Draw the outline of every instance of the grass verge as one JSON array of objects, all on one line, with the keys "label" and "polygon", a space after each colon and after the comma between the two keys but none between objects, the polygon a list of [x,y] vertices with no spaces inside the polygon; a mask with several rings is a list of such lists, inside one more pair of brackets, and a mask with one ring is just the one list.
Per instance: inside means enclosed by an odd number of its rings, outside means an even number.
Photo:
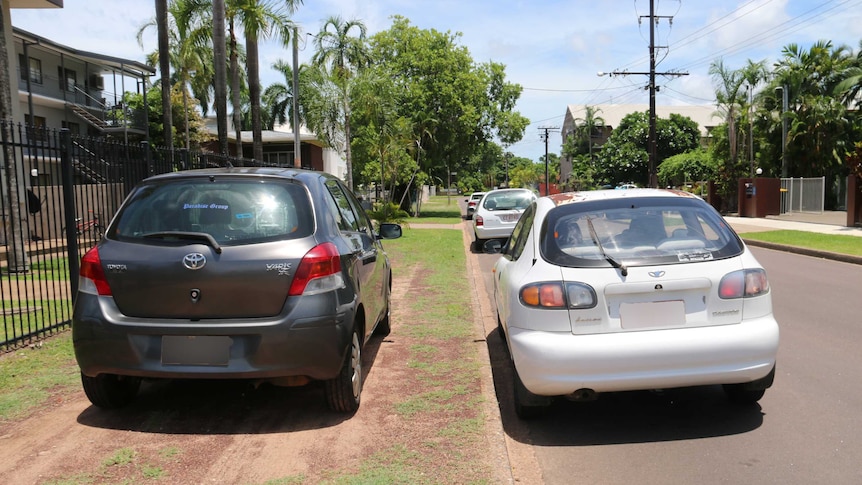
[{"label": "grass verge", "polygon": [[754,232],[741,234],[744,239],[748,239],[818,250],[850,255],[862,256],[862,238],[855,236],[835,235],[789,230],[778,230],[774,231]]},{"label": "grass verge", "polygon": [[80,389],[79,371],[73,355],[71,332],[65,332],[55,337],[42,341],[37,344],[10,353],[0,358],[0,421],[10,420],[27,414],[50,399],[52,395],[75,392]]}]

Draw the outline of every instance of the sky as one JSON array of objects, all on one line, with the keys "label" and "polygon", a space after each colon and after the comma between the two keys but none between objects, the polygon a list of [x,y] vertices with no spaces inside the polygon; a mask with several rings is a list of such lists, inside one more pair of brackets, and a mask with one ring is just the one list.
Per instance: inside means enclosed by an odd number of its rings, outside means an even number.
[{"label": "sky", "polygon": [[[507,80],[524,88],[515,110],[531,120],[522,140],[508,148],[513,154],[538,161],[547,148],[540,134],[551,128],[547,149],[551,153],[560,153],[560,130],[569,104],[647,104],[649,60],[650,29],[648,23],[651,0],[305,0],[292,17],[306,33],[317,33],[327,18],[334,16],[365,23],[369,35],[390,28],[395,14],[407,18],[414,26],[458,35],[457,43],[467,48],[476,63],[493,61],[505,65]],[[819,40],[831,41],[834,46],[846,45],[857,54],[862,40],[862,0],[652,0],[657,22],[655,30],[657,73],[678,72],[686,75],[657,77],[657,105],[714,105],[714,87],[708,71],[711,63],[719,59],[730,69],[742,68],[748,61],[766,60],[768,67],[781,56],[782,48],[793,43],[806,49]],[[146,53],[156,51],[155,28],[146,30],[140,46],[136,36],[141,27],[155,17],[153,0],[65,0],[63,9],[12,9],[12,25],[74,48],[144,62]],[[275,41],[261,42],[261,85],[286,81],[270,66],[280,59],[291,63],[291,51]],[[300,45],[300,62],[308,62],[312,54],[312,44]],[[628,71],[631,75],[599,76],[598,72],[615,73]]]}]

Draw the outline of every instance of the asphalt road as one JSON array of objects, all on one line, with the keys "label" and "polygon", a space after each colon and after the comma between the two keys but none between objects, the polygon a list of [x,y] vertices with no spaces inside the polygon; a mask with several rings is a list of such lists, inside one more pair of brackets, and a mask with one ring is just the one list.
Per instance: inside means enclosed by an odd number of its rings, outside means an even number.
[{"label": "asphalt road", "polygon": [[[862,453],[862,353],[857,349],[862,340],[862,301],[859,297],[862,275],[858,265],[761,248],[751,249],[767,270],[772,285],[774,313],[782,330],[775,384],[757,405],[744,407],[730,406],[719,386],[650,392],[608,394],[591,403],[558,402],[545,417],[526,422],[516,419],[511,403],[511,366],[501,338],[486,324],[488,348],[503,425],[511,449],[529,449],[531,453],[509,454],[514,472],[527,466],[517,461],[525,456],[538,465],[541,482],[550,484],[606,483],[610,484],[727,483],[793,484],[862,484],[862,469],[858,461]],[[491,268],[498,255],[476,254],[480,277],[478,293],[494,315]]]}]

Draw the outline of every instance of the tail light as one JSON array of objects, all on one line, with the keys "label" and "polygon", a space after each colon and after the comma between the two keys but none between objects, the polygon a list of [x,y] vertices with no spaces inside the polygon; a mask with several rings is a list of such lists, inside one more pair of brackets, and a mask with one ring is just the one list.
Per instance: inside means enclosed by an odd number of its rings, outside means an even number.
[{"label": "tail light", "polygon": [[289,292],[289,296],[308,295],[321,293],[345,287],[341,269],[341,261],[339,251],[333,243],[325,243],[314,247],[303,257],[294,276]]},{"label": "tail light", "polygon": [[723,299],[729,299],[753,297],[768,293],[769,289],[769,285],[765,270],[761,269],[747,269],[730,273],[724,276],[721,281],[719,287],[719,296]]},{"label": "tail light", "polygon": [[104,273],[97,247],[93,247],[82,257],[79,275],[79,291],[86,293],[95,294],[106,296],[111,296],[112,292]]},{"label": "tail light", "polygon": [[552,309],[584,309],[594,307],[597,303],[596,295],[594,289],[587,284],[571,282],[567,283],[555,282],[545,282],[532,284],[522,287],[519,293],[520,300],[525,306]]},{"label": "tail light", "polygon": [[480,216],[476,216],[474,219],[476,225],[479,226],[483,226],[484,222],[483,218]]}]

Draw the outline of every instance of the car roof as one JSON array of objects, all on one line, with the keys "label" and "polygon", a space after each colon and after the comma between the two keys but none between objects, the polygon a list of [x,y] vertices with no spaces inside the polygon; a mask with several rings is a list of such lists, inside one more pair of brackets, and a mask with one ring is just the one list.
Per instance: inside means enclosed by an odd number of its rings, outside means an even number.
[{"label": "car roof", "polygon": [[250,177],[257,176],[270,176],[297,179],[304,179],[322,177],[335,178],[329,174],[312,170],[290,167],[222,167],[218,168],[212,168],[188,170],[161,174],[150,177],[145,181],[156,181],[190,177],[213,176],[246,176]]},{"label": "car roof", "polygon": [[541,198],[549,201],[555,206],[576,202],[622,199],[634,197],[658,197],[689,198],[700,199],[697,195],[679,190],[663,189],[641,188],[623,190],[600,190],[576,192],[569,192],[545,196]]}]

